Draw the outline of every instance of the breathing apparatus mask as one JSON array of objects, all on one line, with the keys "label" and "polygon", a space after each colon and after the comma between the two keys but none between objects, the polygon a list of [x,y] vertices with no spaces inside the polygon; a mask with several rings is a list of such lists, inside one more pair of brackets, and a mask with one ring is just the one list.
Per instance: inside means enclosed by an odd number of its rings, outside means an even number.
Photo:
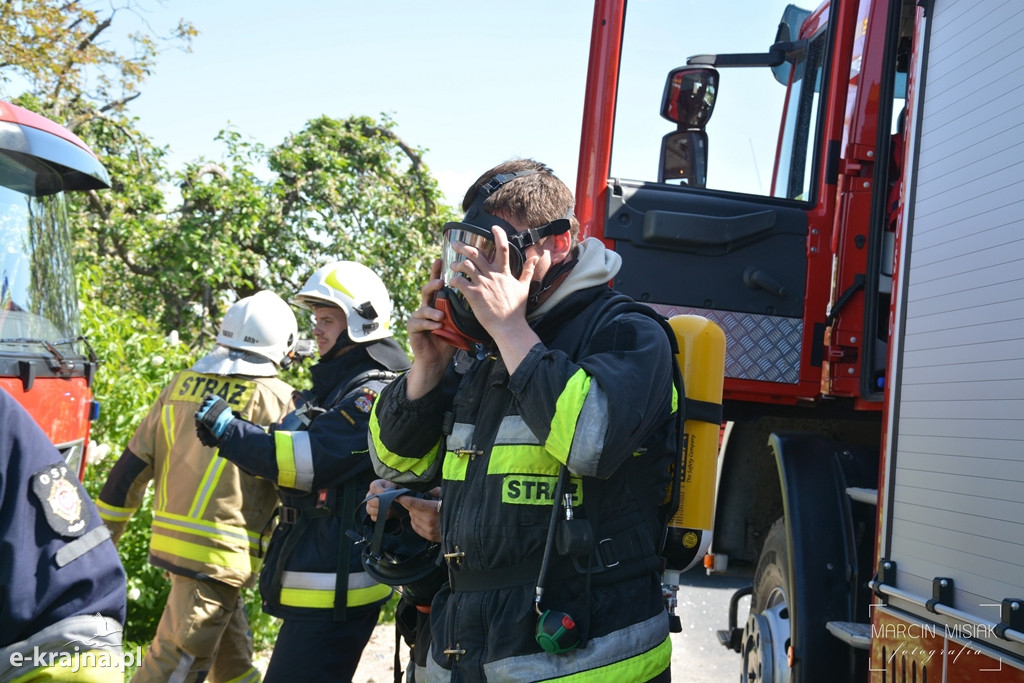
[{"label": "breathing apparatus mask", "polygon": [[[373,579],[380,583],[398,588],[405,598],[414,605],[428,605],[447,578],[447,568],[438,563],[440,544],[424,539],[412,529],[408,511],[394,502],[399,497],[405,495],[425,497],[403,488],[389,490],[375,496],[379,504],[377,522],[372,521],[365,510],[365,501],[358,507],[356,515],[356,528],[348,531],[348,536],[358,545],[362,545],[361,560],[365,572]],[[399,513],[390,519],[388,513],[393,508]]]},{"label": "breathing apparatus mask", "polygon": [[455,277],[463,274],[452,269],[467,258],[454,250],[453,243],[460,242],[476,249],[488,262],[493,261],[496,249],[491,226],[498,226],[507,233],[509,244],[509,268],[512,276],[518,278],[522,273],[527,248],[539,242],[545,237],[563,234],[569,231],[571,211],[564,217],[544,225],[519,232],[508,222],[485,211],[483,205],[487,198],[503,185],[518,177],[535,174],[537,170],[528,170],[515,173],[499,174],[480,187],[462,222],[449,222],[444,225],[442,235],[442,255],[441,274],[444,287],[436,294],[433,306],[444,313],[443,327],[432,332],[455,347],[480,354],[493,344],[489,334],[477,320],[464,296],[452,282]]}]

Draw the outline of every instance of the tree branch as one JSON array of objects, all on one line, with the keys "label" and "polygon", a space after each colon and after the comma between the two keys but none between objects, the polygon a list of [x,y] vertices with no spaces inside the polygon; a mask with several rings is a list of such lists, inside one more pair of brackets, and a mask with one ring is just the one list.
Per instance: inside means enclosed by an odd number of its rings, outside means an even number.
[{"label": "tree branch", "polygon": [[391,130],[387,128],[363,124],[362,129],[363,135],[370,137],[373,132],[392,141],[402,150],[412,163],[411,171],[416,178],[420,188],[427,214],[432,216],[435,212],[435,207],[430,195],[428,187],[423,182],[423,162],[419,154]]},{"label": "tree branch", "polygon": [[136,92],[135,94],[110,102],[99,109],[100,112],[105,112],[116,108],[118,109],[128,103],[141,96],[141,92]]},{"label": "tree branch", "polygon": [[112,24],[113,14],[104,21],[99,23],[89,35],[80,42],[76,48],[77,51],[81,52],[85,50],[89,45],[93,43],[98,36]]},{"label": "tree branch", "polygon": [[[68,129],[75,132],[79,126],[91,119],[99,119],[105,121],[119,130],[131,141],[136,153],[137,161],[140,168],[145,166],[145,162],[142,151],[134,133],[132,129],[105,115],[99,111],[90,111],[83,115],[76,118],[69,122]],[[124,101],[129,101],[140,95],[137,94]]]},{"label": "tree branch", "polygon": [[98,194],[95,190],[89,190],[87,194],[89,204],[96,213],[100,216],[103,221],[107,221],[110,216],[109,212],[103,204]]}]

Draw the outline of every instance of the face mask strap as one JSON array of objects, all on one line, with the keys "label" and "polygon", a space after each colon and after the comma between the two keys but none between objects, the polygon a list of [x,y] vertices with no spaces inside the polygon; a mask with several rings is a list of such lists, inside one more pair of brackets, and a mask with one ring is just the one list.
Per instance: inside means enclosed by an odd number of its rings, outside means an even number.
[{"label": "face mask strap", "polygon": [[530,169],[521,171],[513,173],[498,174],[482,185],[478,190],[477,198],[474,200],[474,204],[485,199],[503,185],[517,178],[535,174],[541,171]]},{"label": "face mask strap", "polygon": [[510,244],[518,248],[521,253],[527,248],[537,243],[546,236],[563,234],[571,229],[572,208],[568,209],[564,216],[544,225],[518,232],[506,221],[491,214],[483,209],[483,205],[489,196],[507,183],[517,178],[536,174],[542,172],[533,168],[512,173],[497,174],[488,181],[481,185],[463,220],[464,223],[473,224],[488,229],[493,224],[499,225],[505,230],[509,237]]},{"label": "face mask strap", "polygon": [[518,248],[521,252],[530,246],[536,244],[544,237],[563,234],[569,231],[571,224],[568,218],[561,218],[552,222],[536,228],[528,229],[510,236],[509,242]]}]

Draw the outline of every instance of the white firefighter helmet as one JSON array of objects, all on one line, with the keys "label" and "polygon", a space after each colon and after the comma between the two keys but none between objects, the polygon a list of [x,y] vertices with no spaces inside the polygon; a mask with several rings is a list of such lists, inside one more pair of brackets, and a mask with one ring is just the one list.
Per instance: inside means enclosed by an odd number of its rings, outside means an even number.
[{"label": "white firefighter helmet", "polygon": [[378,275],[369,268],[359,263],[351,261],[338,261],[324,266],[313,273],[293,299],[293,303],[311,310],[320,305],[332,305],[340,308],[346,313],[348,334],[354,343],[364,343],[392,336],[391,323],[392,303],[386,287]]},{"label": "white firefighter helmet", "polygon": [[277,367],[288,365],[290,353],[294,348],[298,338],[297,322],[289,305],[275,293],[264,290],[235,302],[224,315],[217,338],[218,347],[191,367],[193,371],[219,375],[236,374],[254,376],[272,376],[277,374]]}]

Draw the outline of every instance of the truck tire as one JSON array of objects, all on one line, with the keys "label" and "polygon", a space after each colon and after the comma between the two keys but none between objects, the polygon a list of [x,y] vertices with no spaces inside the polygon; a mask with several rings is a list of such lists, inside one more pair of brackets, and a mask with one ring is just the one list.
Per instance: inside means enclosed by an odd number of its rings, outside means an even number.
[{"label": "truck tire", "polygon": [[763,683],[788,683],[790,679],[790,669],[788,663],[788,650],[790,643],[789,599],[791,582],[791,576],[784,518],[779,518],[770,528],[760,555],[754,579],[750,610],[741,645],[741,653],[743,660],[743,681]]}]

